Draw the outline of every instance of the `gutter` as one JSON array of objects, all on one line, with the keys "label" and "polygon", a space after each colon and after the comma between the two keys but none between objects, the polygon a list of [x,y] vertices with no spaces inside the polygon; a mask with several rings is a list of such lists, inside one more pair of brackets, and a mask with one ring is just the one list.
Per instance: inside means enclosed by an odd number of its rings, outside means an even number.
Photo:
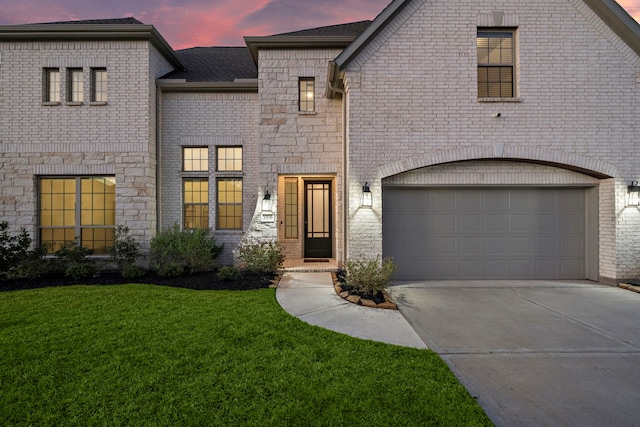
[{"label": "gutter", "polygon": [[159,79],[157,82],[157,86],[162,89],[163,92],[228,92],[251,93],[258,93],[258,79],[239,79],[233,82],[188,82],[183,79]]}]

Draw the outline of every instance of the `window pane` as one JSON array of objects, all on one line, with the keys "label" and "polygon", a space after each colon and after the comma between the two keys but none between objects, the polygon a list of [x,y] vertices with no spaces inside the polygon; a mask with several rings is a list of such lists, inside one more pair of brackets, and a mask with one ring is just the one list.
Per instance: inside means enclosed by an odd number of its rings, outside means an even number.
[{"label": "window pane", "polygon": [[186,148],[186,146],[183,150],[183,171],[208,171],[208,147],[200,147]]},{"label": "window pane", "polygon": [[315,78],[304,77],[299,79],[299,111],[304,112],[313,112],[315,109],[314,103],[315,93]]},{"label": "window pane", "polygon": [[107,69],[92,69],[92,81],[93,85],[92,92],[92,101],[97,102],[107,102]]},{"label": "window pane", "polygon": [[209,224],[208,219],[208,180],[205,178],[199,178],[197,179],[185,179],[183,182],[183,224],[184,229],[204,228],[208,228]]},{"label": "window pane", "polygon": [[478,62],[478,97],[514,97],[513,79],[514,48],[513,39],[513,32],[500,32],[478,31],[477,40]]},{"label": "window pane", "polygon": [[221,179],[217,181],[217,225],[218,229],[242,229],[242,179],[232,178],[230,179]]},{"label": "window pane", "polygon": [[45,69],[45,102],[60,102],[60,74],[59,69]]},{"label": "window pane", "polygon": [[218,171],[242,171],[242,147],[217,147],[218,167]]},{"label": "window pane", "polygon": [[297,180],[285,181],[285,238],[295,239],[298,238],[298,191]]},{"label": "window pane", "polygon": [[74,102],[83,102],[83,74],[82,69],[69,69],[69,101]]}]

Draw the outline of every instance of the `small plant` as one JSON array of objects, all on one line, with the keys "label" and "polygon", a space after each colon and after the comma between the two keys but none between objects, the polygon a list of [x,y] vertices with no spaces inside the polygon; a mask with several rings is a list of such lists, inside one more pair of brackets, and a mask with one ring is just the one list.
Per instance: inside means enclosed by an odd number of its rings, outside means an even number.
[{"label": "small plant", "polygon": [[233,266],[225,266],[221,267],[217,274],[217,278],[220,280],[231,281],[238,279],[241,273],[239,269]]},{"label": "small plant", "polygon": [[284,256],[281,252],[278,242],[262,242],[264,243],[246,244],[241,244],[235,252],[236,257],[239,262],[241,268],[254,273],[275,274],[284,261]]},{"label": "small plant", "polygon": [[175,263],[166,263],[157,267],[157,272],[158,276],[163,277],[176,277],[184,274],[184,268],[182,265]]},{"label": "small plant", "polygon": [[366,259],[351,261],[347,261],[346,270],[346,284],[358,290],[363,293],[368,294],[375,295],[385,289],[393,276],[396,267],[391,258],[385,258],[381,260],[379,256],[374,259]]},{"label": "small plant", "polygon": [[190,272],[209,271],[214,270],[217,266],[217,258],[222,251],[223,247],[217,245],[214,238],[209,236],[211,229],[180,230],[178,224],[174,224],[173,226],[155,236],[151,242],[151,252],[152,267],[160,273],[160,269],[167,265],[177,265]]},{"label": "small plant", "polygon": [[18,235],[12,235],[8,232],[9,224],[7,221],[0,221],[0,276],[3,275],[12,268],[28,260],[29,256],[29,250],[32,240],[27,231],[23,227]]},{"label": "small plant", "polygon": [[127,264],[120,269],[122,277],[129,279],[136,279],[145,276],[147,271],[143,267],[133,264]]},{"label": "small plant", "polygon": [[45,257],[49,252],[47,243],[30,251],[29,251],[26,259],[13,266],[7,271],[6,276],[8,280],[23,279],[35,279],[46,275],[52,272],[52,265]]},{"label": "small plant", "polygon": [[114,243],[109,250],[111,260],[115,263],[122,273],[124,268],[134,265],[140,256],[140,245],[129,233],[129,228],[126,226],[118,225],[115,230]]},{"label": "small plant", "polygon": [[90,277],[95,274],[96,268],[93,263],[88,257],[93,254],[93,250],[80,245],[75,241],[68,241],[61,245],[60,249],[54,253],[59,263],[61,263],[65,275],[77,279],[82,279]]}]

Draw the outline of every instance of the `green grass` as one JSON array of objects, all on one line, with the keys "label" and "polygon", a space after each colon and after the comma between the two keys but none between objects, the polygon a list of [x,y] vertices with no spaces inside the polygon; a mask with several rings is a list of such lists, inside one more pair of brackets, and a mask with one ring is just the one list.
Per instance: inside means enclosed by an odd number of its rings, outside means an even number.
[{"label": "green grass", "polygon": [[349,425],[491,425],[489,419],[434,352],[355,339],[307,324],[285,313],[276,302],[273,288],[253,291],[198,291],[146,285],[124,285],[116,286],[75,286],[0,293],[0,425],[180,425],[303,426]]}]

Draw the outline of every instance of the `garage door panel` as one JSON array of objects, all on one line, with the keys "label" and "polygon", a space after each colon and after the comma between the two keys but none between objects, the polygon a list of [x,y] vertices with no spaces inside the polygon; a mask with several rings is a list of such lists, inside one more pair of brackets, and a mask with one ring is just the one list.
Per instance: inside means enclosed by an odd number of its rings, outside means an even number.
[{"label": "garage door panel", "polygon": [[447,188],[383,187],[383,256],[393,256],[398,268],[396,277],[400,280],[436,279],[580,279],[585,277],[585,190],[574,188]]}]

